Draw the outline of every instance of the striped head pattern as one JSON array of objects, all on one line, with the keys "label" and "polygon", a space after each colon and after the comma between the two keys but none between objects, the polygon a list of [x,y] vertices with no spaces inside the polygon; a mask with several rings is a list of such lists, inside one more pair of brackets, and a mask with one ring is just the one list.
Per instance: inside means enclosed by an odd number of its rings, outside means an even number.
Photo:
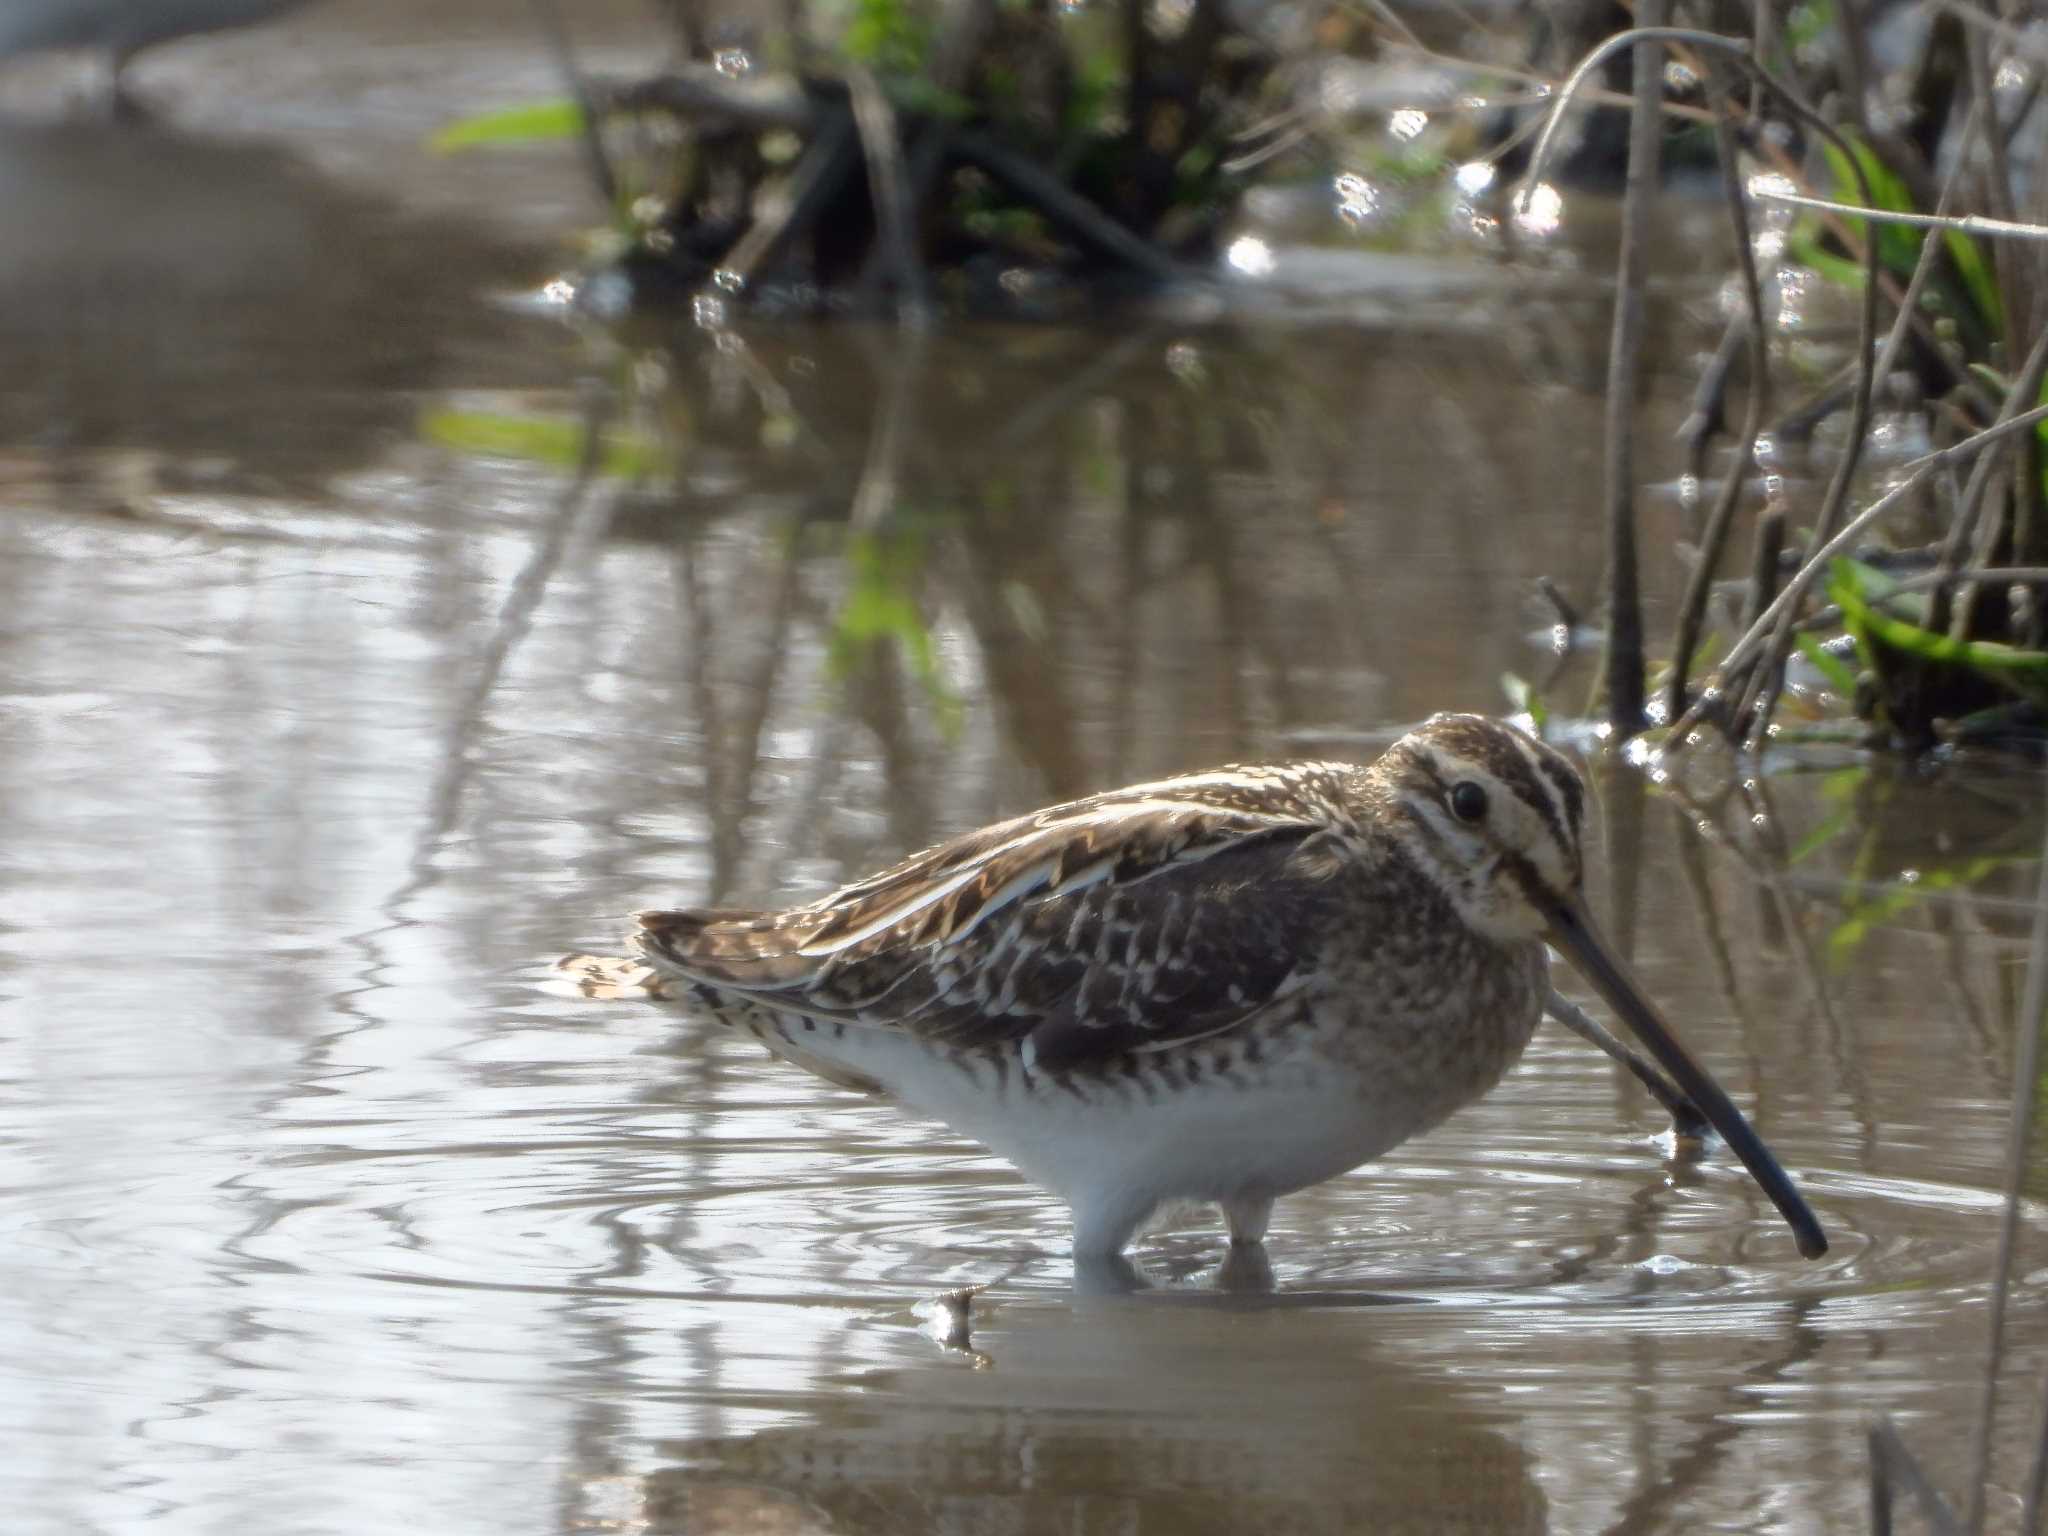
[{"label": "striped head pattern", "polygon": [[1500,941],[1526,940],[1544,934],[1554,900],[1578,892],[1583,872],[1582,836],[1586,788],[1577,770],[1563,755],[1512,726],[1478,715],[1438,714],[1394,744],[1372,770],[1388,798],[1392,829],[1422,874],[1434,882],[1472,927]]}]

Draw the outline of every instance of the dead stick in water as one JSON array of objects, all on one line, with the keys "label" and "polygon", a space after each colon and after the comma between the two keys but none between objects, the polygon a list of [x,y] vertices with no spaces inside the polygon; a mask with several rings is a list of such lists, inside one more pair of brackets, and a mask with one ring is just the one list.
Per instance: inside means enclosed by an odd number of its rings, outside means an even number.
[{"label": "dead stick in water", "polygon": [[[1645,669],[1636,541],[1633,428],[1644,320],[1650,206],[1658,183],[1663,47],[1647,38],[1637,43],[1632,56],[1633,101],[1607,381],[1604,488],[1610,578],[1609,629],[1605,666],[1608,717],[1618,737],[1635,736],[1645,725]],[[1667,0],[1638,0],[1637,15],[1646,28],[1656,28],[1664,19]]]}]

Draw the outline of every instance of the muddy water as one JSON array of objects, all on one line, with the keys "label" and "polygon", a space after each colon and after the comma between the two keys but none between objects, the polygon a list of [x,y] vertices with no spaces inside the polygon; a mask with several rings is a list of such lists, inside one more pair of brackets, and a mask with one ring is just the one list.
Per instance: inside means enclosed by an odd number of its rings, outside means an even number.
[{"label": "muddy water", "polygon": [[[1951,1493],[1964,1489],[1982,1380],[2018,993],[2042,828],[2038,779],[1989,769],[1934,786],[1807,755],[1749,796],[1608,776],[1597,896],[1649,984],[1804,1182],[1835,1242],[1809,1265],[1726,1157],[1676,1157],[1651,1106],[1597,1054],[1547,1032],[1495,1096],[1382,1163],[1280,1205],[1267,1270],[1224,1262],[1220,1230],[1197,1213],[1141,1243],[1142,1294],[1074,1295],[1059,1208],[968,1143],[807,1079],[688,1019],[544,991],[554,955],[608,943],[636,905],[803,897],[946,832],[1085,788],[1249,755],[1365,754],[1437,707],[1501,708],[1504,671],[1582,698],[1583,666],[1552,680],[1527,584],[1551,573],[1582,601],[1597,565],[1598,297],[1564,269],[1386,266],[1253,326],[1183,312],[1095,331],[651,328],[618,347],[501,300],[547,268],[531,212],[484,193],[530,181],[536,207],[572,205],[574,169],[534,155],[465,180],[414,149],[420,95],[371,89],[398,13],[363,4],[217,45],[300,83],[179,97],[208,66],[168,55],[155,76],[173,120],[136,137],[34,117],[0,126],[0,177],[39,218],[0,227],[0,1490],[9,1531],[1840,1531],[1862,1521],[1867,1424],[1888,1410]],[[2037,1207],[2027,1206],[2010,1310],[1990,1510],[2011,1523],[2047,1333]],[[594,418],[616,446],[593,486],[547,458]],[[1661,581],[1683,522],[1660,501],[1648,540]],[[1683,404],[1666,379],[1648,413],[1661,441]],[[335,147],[344,116],[381,151]],[[964,1320],[931,1303],[982,1285]]]}]

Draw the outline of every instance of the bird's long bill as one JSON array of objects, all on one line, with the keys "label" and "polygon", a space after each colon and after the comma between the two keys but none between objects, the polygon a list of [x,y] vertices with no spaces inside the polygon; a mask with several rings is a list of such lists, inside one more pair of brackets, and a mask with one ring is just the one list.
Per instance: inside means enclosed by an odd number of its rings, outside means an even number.
[{"label": "bird's long bill", "polygon": [[1692,1058],[1594,927],[1580,897],[1532,891],[1550,921],[1548,940],[1577,967],[1617,1014],[1628,1025],[1739,1158],[1788,1223],[1803,1257],[1818,1258],[1829,1246],[1821,1226],[1779,1162],[1714,1079]]}]

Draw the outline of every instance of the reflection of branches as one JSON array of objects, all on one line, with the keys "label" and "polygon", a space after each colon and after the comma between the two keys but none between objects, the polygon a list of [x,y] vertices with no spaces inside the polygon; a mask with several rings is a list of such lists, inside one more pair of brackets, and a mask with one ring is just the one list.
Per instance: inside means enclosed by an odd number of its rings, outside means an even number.
[{"label": "reflection of branches", "polygon": [[686,659],[687,692],[697,717],[698,737],[703,745],[711,871],[705,900],[714,906],[725,899],[731,885],[740,820],[725,780],[729,762],[720,721],[720,708],[713,677],[714,640],[718,630],[704,599],[694,539],[685,533],[676,550],[675,574],[686,625]]},{"label": "reflection of branches", "polygon": [[[1619,1254],[1642,1254],[1654,1251],[1652,1246],[1668,1205],[1682,1190],[1696,1186],[1703,1145],[1697,1138],[1674,1138],[1675,1150],[1660,1169],[1646,1175],[1629,1195],[1625,1215],[1613,1230],[1573,1244],[1577,1250],[1553,1260],[1546,1274],[1533,1288],[1545,1289],[1577,1283]],[[1641,1294],[1650,1277],[1640,1271],[1630,1278],[1635,1294]]]},{"label": "reflection of branches", "polygon": [[607,392],[593,386],[586,395],[581,457],[548,522],[541,529],[527,562],[515,578],[451,723],[443,749],[443,764],[428,798],[426,817],[417,838],[408,879],[388,903],[393,911],[431,882],[435,850],[452,827],[471,772],[486,710],[514,650],[528,631],[548,584],[577,535],[589,540],[600,536],[611,511],[611,499],[590,497],[604,456],[604,425],[612,403]]},{"label": "reflection of branches", "polygon": [[[902,347],[888,356],[886,390],[871,427],[864,463],[849,506],[847,587],[831,623],[831,645],[856,714],[872,731],[881,751],[894,835],[900,847],[919,847],[930,841],[930,798],[920,790],[919,755],[912,749],[899,646],[918,645],[920,654],[912,658],[928,691],[938,700],[942,690],[929,635],[915,615],[917,596],[901,589],[921,568],[921,558],[909,572],[891,555],[902,543],[889,541],[890,525],[899,518],[902,465],[907,443],[914,435],[917,391],[926,373],[926,337],[920,329],[902,332]],[[867,575],[891,587],[893,603],[916,633],[897,633],[894,645],[868,635],[852,622],[856,605],[868,596]]]},{"label": "reflection of branches", "polygon": [[1999,1055],[1984,1009],[1971,990],[1967,968],[1970,934],[1963,920],[1971,908],[1966,890],[1963,901],[1954,908],[1939,903],[1929,910],[1930,927],[1943,939],[1943,968],[1952,992],[1956,998],[1964,1022],[1977,1045],[1980,1062],[1991,1063]]},{"label": "reflection of branches", "polygon": [[[704,590],[696,540],[686,536],[676,551],[676,578],[689,630],[688,692],[698,717],[705,772],[711,866],[706,902],[718,904],[740,885],[740,864],[744,854],[742,830],[754,804],[766,723],[774,702],[778,677],[789,651],[787,640],[799,583],[799,544],[793,529],[779,542],[781,559],[772,577],[775,588],[764,606],[747,593],[741,600],[751,609],[766,608],[770,624],[757,647],[754,663],[739,690],[743,703],[739,719],[727,730],[713,679],[718,640],[726,631]],[[745,583],[732,584],[744,594]]]},{"label": "reflection of branches", "polygon": [[[2044,838],[2023,996],[2017,1023],[2018,1037],[2006,1153],[2005,1199],[1997,1249],[1995,1278],[1988,1309],[1985,1374],[1973,1444],[1971,1492],[1965,1526],[1972,1531],[1982,1530],[1999,1372],[2003,1363],[2005,1317],[2012,1271],[2016,1254],[2022,1189],[2027,1167],[2039,1082],[2043,1015],[2048,1011],[2048,831]],[[2038,1491],[2032,1501],[2025,1529],[2037,1529]],[[2039,1488],[2041,1471],[2038,1463],[2033,1486]]]},{"label": "reflection of branches", "polygon": [[1748,1011],[1741,994],[1733,958],[1703,856],[1703,840],[1694,832],[1694,818],[1681,806],[1673,804],[1673,838],[1677,848],[1679,864],[1695,910],[1699,930],[1714,964],[1717,980],[1730,1013],[1746,1031],[1751,1027]]},{"label": "reflection of branches", "polygon": [[1114,625],[1116,667],[1111,736],[1118,783],[1135,776],[1137,711],[1143,650],[1140,609],[1143,564],[1148,524],[1142,505],[1142,469],[1127,442],[1120,485],[1118,533],[1120,540],[1119,598]]},{"label": "reflection of branches", "polygon": [[1738,795],[1750,805],[1749,823],[1760,845],[1760,869],[1781,910],[1783,923],[1791,939],[1790,950],[1804,978],[1812,1004],[1831,1031],[1838,1027],[1823,969],[1812,947],[1808,926],[1798,893],[1782,877],[1790,862],[1781,824],[1768,781],[1760,777],[1737,784]]},{"label": "reflection of branches", "polygon": [[[1674,1513],[1727,1461],[1727,1454],[1744,1436],[1743,1416],[1737,1411],[1710,1415],[1697,1440],[1659,1472],[1645,1466],[1645,1479],[1606,1529],[1615,1536],[1684,1526]],[[1785,1382],[1821,1352],[1826,1336],[1809,1325],[1809,1316],[1822,1304],[1818,1298],[1800,1298],[1789,1303],[1790,1317],[1786,1346],[1778,1358],[1744,1372],[1741,1384],[1730,1382],[1725,1389],[1732,1410],[1742,1408],[1746,1398],[1758,1388]],[[1640,1368],[1648,1376],[1648,1356],[1643,1356]]]},{"label": "reflection of branches", "polygon": [[997,457],[1007,457],[1033,444],[1043,433],[1119,381],[1139,358],[1156,354],[1165,332],[1150,327],[1132,331],[1114,344],[1093,353],[1081,367],[1064,374],[1025,405],[1008,410],[994,443]]},{"label": "reflection of branches", "polygon": [[[800,587],[800,522],[793,521],[776,541],[779,555],[770,605],[771,625],[759,648],[755,668],[741,689],[744,704],[727,749],[732,779],[732,808],[735,818],[754,807],[766,727],[777,692],[777,684],[789,654],[787,639]],[[716,753],[723,743],[707,743],[708,751]]]},{"label": "reflection of branches", "polygon": [[[1039,518],[984,514],[965,517],[957,533],[963,617],[978,642],[988,704],[1013,750],[1051,799],[1072,798],[1095,787],[1076,733],[1075,709],[1062,661],[1064,627],[1046,620],[1048,605],[1072,596],[1073,576],[1061,565],[1062,528],[1046,526]],[[1056,471],[1042,455],[1018,457],[1019,474],[1035,471],[1049,480]],[[1035,503],[1049,513],[1066,499],[1056,484]],[[1134,611],[1121,604],[1117,623],[1134,623]],[[1136,564],[1124,562],[1126,581]]]},{"label": "reflection of branches", "polygon": [[[1192,562],[1205,573],[1215,593],[1217,681],[1230,731],[1230,755],[1243,757],[1253,751],[1245,693],[1243,656],[1246,649],[1247,623],[1258,600],[1241,580],[1228,519],[1219,513],[1213,476],[1197,461],[1192,487],[1178,488],[1174,500],[1190,524]],[[1183,433],[1176,445],[1176,456],[1185,463],[1194,459],[1192,435]]]},{"label": "reflection of branches", "polygon": [[[1903,1488],[1913,1499],[1936,1536],[1963,1536],[1964,1531],[1979,1529],[1960,1522],[1902,1440],[1888,1415],[1881,1416],[1871,1428],[1868,1441],[1871,1470],[1871,1536],[1892,1536],[1894,1489]],[[2039,1529],[2032,1518],[2017,1528],[2024,1530]]]}]

